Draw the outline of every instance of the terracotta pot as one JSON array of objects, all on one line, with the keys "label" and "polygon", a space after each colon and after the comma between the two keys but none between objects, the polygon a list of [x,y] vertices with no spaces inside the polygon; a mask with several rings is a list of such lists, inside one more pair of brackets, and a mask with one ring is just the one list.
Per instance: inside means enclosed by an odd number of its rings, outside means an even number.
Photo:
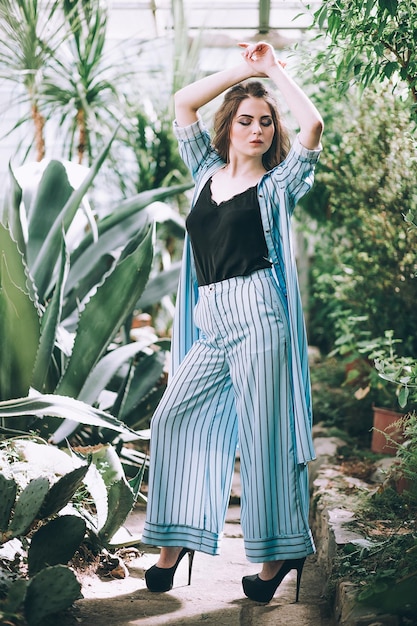
[{"label": "terracotta pot", "polygon": [[396,443],[401,443],[403,440],[403,424],[397,423],[403,416],[402,414],[392,410],[374,406],[373,411],[374,416],[371,446],[372,452],[388,455],[395,456],[397,449]]}]

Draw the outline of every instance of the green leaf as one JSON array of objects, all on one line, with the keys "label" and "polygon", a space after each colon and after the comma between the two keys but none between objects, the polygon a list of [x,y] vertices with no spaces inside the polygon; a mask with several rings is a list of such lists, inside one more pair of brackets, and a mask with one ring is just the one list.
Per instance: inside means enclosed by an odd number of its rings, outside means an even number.
[{"label": "green leaf", "polygon": [[55,343],[57,330],[62,310],[63,296],[63,292],[69,269],[69,260],[66,254],[65,239],[63,241],[60,270],[52,297],[47,305],[46,310],[42,318],[41,329],[41,335],[33,373],[32,386],[40,392],[44,391],[44,386],[50,365]]},{"label": "green leaf", "polygon": [[115,349],[102,358],[93,369],[87,378],[78,398],[86,403],[93,403],[97,398],[101,390],[107,386],[107,385],[122,365],[131,359],[136,355],[153,344],[157,343],[157,336],[152,337],[130,343]]},{"label": "green leaf", "polygon": [[28,553],[28,570],[29,576],[33,576],[46,567],[60,564],[65,565],[71,559],[83,540],[86,532],[86,523],[81,517],[73,515],[63,515],[52,520],[40,527],[32,537]]},{"label": "green leaf", "polygon": [[128,481],[129,485],[133,492],[135,498],[137,498],[141,487],[146,470],[148,466],[148,460],[146,456],[145,457],[142,464],[138,472],[133,478]]},{"label": "green leaf", "polygon": [[409,395],[409,388],[407,387],[401,387],[398,394],[398,402],[400,407],[404,409],[407,404]]},{"label": "green leaf", "polygon": [[[144,191],[118,204],[112,208],[110,214],[105,217],[97,223],[97,229],[99,237],[113,228],[123,226],[124,222],[147,207],[152,203],[157,202],[182,193],[190,188],[190,184],[185,184]],[[76,261],[94,241],[93,234],[88,233],[71,255],[71,265],[74,265]],[[181,224],[181,218],[178,218]]]},{"label": "green leaf", "polygon": [[108,491],[108,516],[104,525],[99,531],[98,535],[104,545],[109,545],[112,538],[125,521],[132,509],[136,500],[132,491],[125,478],[113,483]]},{"label": "green leaf", "polygon": [[327,18],[327,8],[326,3],[323,3],[320,8],[321,9],[318,9],[314,15],[315,22],[317,23],[320,30],[324,28]]},{"label": "green leaf", "polygon": [[6,399],[27,394],[29,390],[40,337],[40,317],[32,283],[26,267],[24,259],[10,233],[4,226],[0,224],[0,330],[1,342],[0,365],[0,399]]},{"label": "green leaf", "polygon": [[[86,482],[88,489],[96,503],[98,532],[99,539],[104,545],[108,545],[111,538],[122,525],[133,507],[135,500],[135,496],[126,479],[122,464],[114,448],[110,445],[105,445],[92,452],[92,470],[97,469],[98,473],[91,471],[86,475]],[[106,499],[103,503],[103,484],[105,488]]]},{"label": "green leaf", "polygon": [[[50,394],[46,394],[33,397],[24,397],[6,401],[0,402],[0,418],[10,418],[18,416],[31,416],[42,417],[49,416],[72,419],[78,423],[101,427],[108,427],[127,435],[133,435],[140,438],[139,434],[132,430],[108,413],[92,407],[87,404],[73,398]],[[54,442],[54,437],[52,436],[50,441]]]},{"label": "green leaf", "polygon": [[0,212],[0,221],[4,226],[9,228],[13,238],[17,243],[19,249],[24,255],[26,251],[26,246],[23,234],[20,216],[20,207],[22,199],[22,190],[15,176],[13,171],[9,163],[9,186],[8,191],[4,200],[4,204],[3,208]]},{"label": "green leaf", "polygon": [[58,259],[62,241],[62,230],[67,231],[81,203],[82,199],[93,181],[98,171],[107,155],[117,131],[116,129],[109,141],[93,164],[84,180],[78,189],[74,190],[71,194],[43,240],[37,255],[33,260],[31,268],[38,289],[41,294],[45,294],[50,282],[51,277],[51,273],[55,268]]},{"label": "green leaf", "polygon": [[81,313],[72,354],[67,367],[61,380],[57,387],[57,393],[74,397],[78,396],[91,370],[103,355],[109,344],[127,316],[133,309],[147,282],[152,262],[152,230],[150,227],[148,233],[143,241],[132,240],[126,247],[111,274],[106,276]]},{"label": "green leaf", "polygon": [[389,61],[384,67],[383,70],[384,75],[388,78],[391,78],[393,74],[397,71],[398,71],[398,63],[393,61]]},{"label": "green leaf", "polygon": [[164,296],[177,293],[176,292],[178,284],[181,266],[181,262],[173,264],[168,270],[162,271],[148,281],[147,285],[138,302],[137,307],[142,310],[159,303]]},{"label": "green leaf", "polygon": [[[124,363],[136,355],[137,353],[146,348],[157,340],[153,338],[131,343],[111,351],[98,362],[89,375],[79,395],[79,400],[88,403],[93,404],[96,400],[101,392]],[[65,420],[54,433],[53,437],[55,442],[59,443],[70,437],[78,425],[71,420]],[[116,435],[113,429],[112,434],[111,440]],[[106,432],[111,429],[105,429]]]},{"label": "green leaf", "polygon": [[94,286],[101,282],[103,275],[112,267],[115,258],[114,251],[125,246],[127,241],[134,237],[138,240],[145,238],[149,227],[149,220],[146,213],[138,213],[102,233],[96,242],[92,242],[90,246],[84,249],[83,254],[71,255],[71,267],[65,287],[65,303],[63,311],[63,319],[70,315],[79,305]]},{"label": "green leaf", "polygon": [[4,532],[8,527],[10,518],[10,514],[15,501],[17,490],[17,486],[15,481],[13,478],[7,479],[4,475],[0,473],[0,532]]},{"label": "green leaf", "polygon": [[29,626],[40,626],[44,621],[45,617],[66,609],[70,607],[74,601],[80,597],[80,593],[81,585],[77,580],[74,573],[67,567],[63,565],[56,565],[42,570],[31,579],[28,587],[25,602],[25,616]]},{"label": "green leaf", "polygon": [[76,491],[81,484],[89,468],[89,463],[85,465],[77,468],[61,477],[58,481],[53,484],[50,489],[44,500],[41,508],[38,515],[43,519],[51,516],[59,512],[63,507],[67,505],[74,495]]},{"label": "green leaf", "polygon": [[19,497],[16,504],[13,517],[9,526],[8,531],[11,537],[17,537],[21,535],[25,535],[31,525],[37,518],[39,512],[50,486],[47,477],[40,477],[30,481]]},{"label": "green leaf", "polygon": [[7,597],[2,606],[3,612],[11,614],[18,614],[23,604],[26,594],[28,583],[27,579],[16,579],[8,588],[7,593]]},{"label": "green leaf", "polygon": [[[147,424],[141,424],[141,428],[148,427],[149,423],[149,414],[153,413],[166,387],[165,373],[166,359],[166,353],[163,351],[157,351],[145,356],[136,364],[132,380],[130,384],[128,393],[124,400],[119,417],[126,424],[139,424],[144,418],[147,418]],[[152,400],[155,393],[155,401]],[[146,407],[148,408],[144,415]]]},{"label": "green leaf", "polygon": [[397,14],[398,8],[398,0],[378,0],[378,2],[379,6],[382,11],[387,11],[391,16],[395,16]]},{"label": "green leaf", "polygon": [[[37,188],[31,207],[27,207],[28,219],[28,243],[27,254],[29,267],[33,267],[40,254],[46,263],[49,259],[45,252],[41,253],[46,237],[57,221],[61,223],[61,227],[58,231],[60,247],[62,238],[63,218],[62,210],[74,190],[69,181],[65,166],[60,161],[52,160],[46,167]],[[49,257],[50,261],[47,268],[49,274],[53,272],[55,265],[55,257]],[[38,273],[34,270],[35,282]],[[40,293],[43,294],[43,290],[39,289]]]},{"label": "green leaf", "polygon": [[374,0],[365,0],[364,6],[365,8],[365,17],[368,18],[374,6]]}]

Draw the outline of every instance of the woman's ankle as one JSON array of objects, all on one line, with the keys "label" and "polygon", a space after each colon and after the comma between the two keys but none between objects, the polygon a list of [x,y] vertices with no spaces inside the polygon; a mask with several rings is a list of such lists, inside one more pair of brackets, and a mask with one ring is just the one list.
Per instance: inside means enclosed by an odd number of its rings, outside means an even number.
[{"label": "woman's ankle", "polygon": [[259,579],[266,581],[271,580],[278,572],[283,562],[282,560],[278,561],[274,561],[264,562],[262,565],[262,569],[259,575]]},{"label": "woman's ankle", "polygon": [[156,566],[163,568],[169,568],[175,565],[182,548],[180,547],[174,547],[168,546],[170,547],[162,547],[160,552],[159,559]]}]

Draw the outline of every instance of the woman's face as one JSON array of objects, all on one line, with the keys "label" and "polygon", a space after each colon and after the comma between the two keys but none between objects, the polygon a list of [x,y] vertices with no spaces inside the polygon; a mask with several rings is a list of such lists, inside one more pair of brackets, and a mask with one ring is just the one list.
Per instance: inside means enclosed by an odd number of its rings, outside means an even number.
[{"label": "woman's face", "polygon": [[249,97],[242,101],[238,108],[235,116],[232,122],[230,133],[230,153],[240,154],[240,155],[257,157],[261,156],[267,152],[271,146],[274,136],[275,128],[269,105],[263,99],[257,98]]}]

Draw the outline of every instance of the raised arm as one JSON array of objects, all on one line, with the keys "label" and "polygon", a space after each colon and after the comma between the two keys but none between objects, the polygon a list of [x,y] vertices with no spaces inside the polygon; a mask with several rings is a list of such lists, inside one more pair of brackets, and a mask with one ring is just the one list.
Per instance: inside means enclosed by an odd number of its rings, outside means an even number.
[{"label": "raised arm", "polygon": [[315,149],[319,147],[323,130],[323,121],[320,114],[312,102],[304,92],[285,71],[283,64],[276,59],[273,47],[266,43],[261,42],[253,44],[238,44],[244,48],[243,57],[253,71],[270,78],[276,85],[283,96],[292,114],[295,118],[300,128],[299,137],[303,146],[309,149]]},{"label": "raised arm", "polygon": [[253,76],[253,70],[248,63],[242,62],[237,66],[212,74],[186,86],[177,92],[174,97],[176,122],[181,126],[186,126],[195,122],[198,117],[198,109],[212,100],[234,85]]},{"label": "raised arm", "polygon": [[179,126],[188,126],[197,120],[199,108],[206,104],[234,85],[249,78],[258,77],[268,77],[273,81],[281,92],[300,127],[300,141],[306,148],[313,149],[319,147],[323,128],[323,121],[315,106],[303,91],[286,72],[282,63],[276,59],[274,51],[270,44],[261,42],[254,44],[238,44],[245,49],[242,54],[244,61],[236,66],[213,74],[184,87],[175,94],[175,117]]}]

